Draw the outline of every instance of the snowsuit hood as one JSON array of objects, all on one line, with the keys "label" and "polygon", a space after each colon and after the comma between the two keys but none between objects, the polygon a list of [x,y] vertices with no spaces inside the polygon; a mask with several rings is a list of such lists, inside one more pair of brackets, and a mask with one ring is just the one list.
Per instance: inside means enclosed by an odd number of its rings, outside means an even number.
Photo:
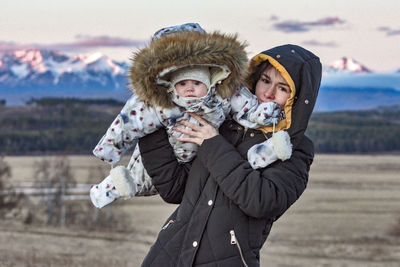
[{"label": "snowsuit hood", "polygon": [[[267,61],[278,70],[289,85],[292,92],[284,108],[286,118],[280,121],[277,125],[275,130],[287,130],[291,137],[304,133],[306,129],[317,98],[322,72],[322,67],[319,58],[311,52],[299,46],[295,45],[287,44],[270,49],[262,52],[251,59],[248,73],[253,73],[262,62]],[[246,79],[247,86],[252,89],[254,94],[255,88],[252,88],[255,83],[254,79],[250,74]],[[272,132],[272,127],[265,127],[261,129],[265,132]]]},{"label": "snowsuit hood", "polygon": [[165,108],[171,107],[174,105],[168,92],[168,88],[170,84],[164,82],[168,74],[180,67],[184,66],[199,65],[205,65],[210,66],[211,81],[216,87],[216,91],[222,98],[229,98],[236,92],[237,88],[243,80],[247,69],[247,56],[244,49],[246,45],[238,41],[236,35],[222,34],[218,32],[210,33],[206,33],[194,31],[181,31],[158,38],[154,38],[148,46],[134,53],[132,60],[133,64],[130,70],[130,79],[132,88],[142,101]]}]

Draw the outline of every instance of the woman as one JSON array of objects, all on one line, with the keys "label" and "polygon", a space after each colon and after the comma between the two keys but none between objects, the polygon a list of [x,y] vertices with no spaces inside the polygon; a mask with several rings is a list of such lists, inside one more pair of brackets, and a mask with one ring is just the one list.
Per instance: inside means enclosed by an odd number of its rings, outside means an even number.
[{"label": "woman", "polygon": [[[201,127],[183,121],[193,131],[178,130],[189,135],[184,141],[192,142],[200,145],[196,159],[192,163],[178,164],[164,130],[160,130],[139,140],[144,165],[160,195],[166,202],[180,204],[162,228],[155,243],[146,257],[142,266],[259,266],[259,252],[267,237],[274,221],[284,213],[301,195],[307,185],[309,169],[313,159],[313,144],[304,134],[317,97],[321,76],[321,65],[319,59],[309,51],[294,45],[284,45],[262,52],[251,59],[248,84],[261,103],[278,97],[277,90],[288,89],[289,94],[284,107],[286,118],[280,121],[275,128],[267,127],[260,129],[246,129],[232,120],[225,121],[218,132],[199,117],[194,116],[201,123]],[[290,135],[293,146],[292,156],[289,160],[276,162],[266,168],[256,170],[252,169],[246,158],[248,149],[270,137],[273,131],[287,130]],[[268,75],[264,65],[267,60],[276,70],[276,76]]]}]

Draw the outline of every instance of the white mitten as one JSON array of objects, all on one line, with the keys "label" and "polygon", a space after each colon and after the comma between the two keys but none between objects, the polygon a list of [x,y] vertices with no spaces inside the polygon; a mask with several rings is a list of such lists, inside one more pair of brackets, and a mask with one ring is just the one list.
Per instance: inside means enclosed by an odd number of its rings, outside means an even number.
[{"label": "white mitten", "polygon": [[279,131],[274,133],[272,137],[264,142],[253,146],[249,149],[247,154],[249,163],[253,169],[264,168],[278,159],[285,160],[290,158],[292,151],[292,145],[290,142],[290,137],[286,131]]},{"label": "white mitten", "polygon": [[92,186],[90,190],[90,198],[94,206],[98,208],[101,208],[105,206],[114,201],[114,200],[119,198],[119,194],[117,193],[116,188],[115,188],[110,175],[108,175],[100,184],[94,185]]}]

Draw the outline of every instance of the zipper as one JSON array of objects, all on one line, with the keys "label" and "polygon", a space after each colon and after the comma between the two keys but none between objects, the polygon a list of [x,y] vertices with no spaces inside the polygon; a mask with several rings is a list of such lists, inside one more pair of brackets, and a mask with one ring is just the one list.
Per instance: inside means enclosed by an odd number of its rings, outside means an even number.
[{"label": "zipper", "polygon": [[175,222],[175,221],[171,219],[171,220],[168,221],[162,228],[162,230],[164,230],[171,224]]},{"label": "zipper", "polygon": [[245,261],[240,245],[235,235],[235,234],[234,230],[230,230],[231,239],[231,243],[232,245],[236,245],[237,249],[238,248],[240,255],[242,261],[244,266],[247,267],[248,267],[247,263]]}]

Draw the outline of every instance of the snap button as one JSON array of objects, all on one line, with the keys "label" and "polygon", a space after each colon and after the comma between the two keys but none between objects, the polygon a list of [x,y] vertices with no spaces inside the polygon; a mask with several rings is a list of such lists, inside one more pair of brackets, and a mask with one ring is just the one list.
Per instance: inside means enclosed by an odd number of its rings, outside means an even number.
[{"label": "snap button", "polygon": [[210,207],[213,203],[213,201],[211,200],[210,201],[209,199],[208,204]]},{"label": "snap button", "polygon": [[192,245],[194,246],[192,247],[197,247],[198,243],[197,241],[194,241]]},{"label": "snap button", "polygon": [[255,134],[252,132],[251,134],[250,132],[250,137],[254,137]]},{"label": "snap button", "polygon": [[309,100],[306,99],[305,102],[305,104],[309,104]]},{"label": "snap button", "polygon": [[219,84],[220,84],[223,82],[221,81],[216,82]]},{"label": "snap button", "polygon": [[242,127],[240,126],[237,127],[238,130],[242,130]]},{"label": "snap button", "polygon": [[293,49],[290,51],[293,53],[295,53],[295,50]]},{"label": "snap button", "polygon": [[282,57],[278,54],[278,55],[275,56],[278,58]]}]

